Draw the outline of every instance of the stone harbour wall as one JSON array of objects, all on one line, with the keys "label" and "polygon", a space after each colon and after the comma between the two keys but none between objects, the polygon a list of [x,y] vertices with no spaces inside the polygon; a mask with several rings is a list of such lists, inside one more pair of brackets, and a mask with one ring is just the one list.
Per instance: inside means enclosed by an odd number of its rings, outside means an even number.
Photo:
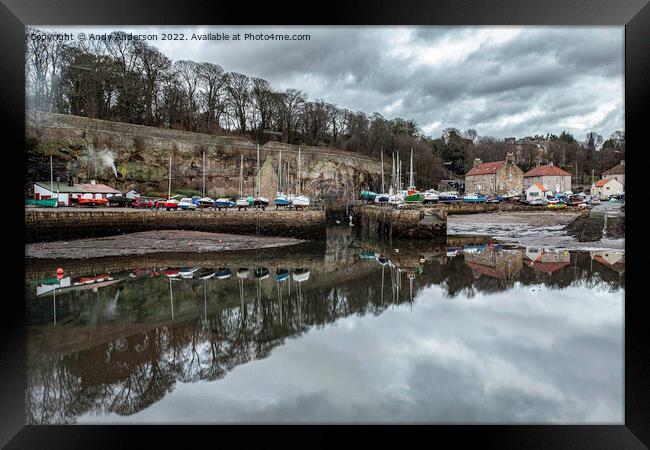
[{"label": "stone harbour wall", "polygon": [[447,226],[447,205],[437,205],[433,207],[424,207],[416,209],[397,209],[379,206],[361,206],[355,208],[356,222],[361,227],[364,234],[370,237],[415,238],[446,238]]},{"label": "stone harbour wall", "polygon": [[259,227],[260,235],[322,240],[326,238],[325,223],[325,212],[321,210],[288,211],[280,210],[259,211],[255,210],[241,211],[232,210],[214,211],[152,211],[130,210],[54,210],[25,210],[25,239],[26,243],[59,240],[65,240],[123,234],[142,231],[177,229],[225,233],[255,235]]}]

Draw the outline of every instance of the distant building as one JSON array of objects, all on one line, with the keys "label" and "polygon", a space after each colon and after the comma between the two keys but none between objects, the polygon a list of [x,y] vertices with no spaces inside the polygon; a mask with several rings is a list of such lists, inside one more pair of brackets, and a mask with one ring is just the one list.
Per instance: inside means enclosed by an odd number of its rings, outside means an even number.
[{"label": "distant building", "polygon": [[620,194],[624,192],[624,185],[619,181],[615,179],[603,179],[599,180],[592,185],[591,194],[599,196],[604,195],[608,196],[611,195],[616,195]]},{"label": "distant building", "polygon": [[545,139],[537,139],[530,137],[521,139],[517,139],[514,137],[504,138],[505,144],[510,146],[511,151],[515,154],[515,161],[521,162],[525,148],[532,148],[535,150],[534,163],[539,165],[544,160],[547,158],[550,141]]},{"label": "distant building", "polygon": [[534,199],[545,199],[545,195],[548,190],[543,184],[539,183],[534,183],[525,190],[525,200],[528,202]]},{"label": "distant building", "polygon": [[140,195],[137,191],[133,190],[129,190],[125,195],[126,198],[133,199],[139,197],[140,197]]},{"label": "distant building", "polygon": [[532,184],[539,183],[547,188],[553,193],[559,193],[569,191],[571,190],[571,173],[570,173],[550,163],[549,165],[539,166],[530,170],[523,175],[523,181],[524,189],[528,189]]},{"label": "distant building", "polygon": [[480,159],[475,159],[473,167],[465,174],[465,192],[470,193],[480,193],[486,195],[515,193],[520,194],[523,189],[523,171],[515,165],[513,153],[508,153],[505,161],[499,161],[483,163]]},{"label": "distant building", "polygon": [[607,179],[619,181],[624,187],[625,183],[625,162],[623,159],[620,164],[602,173],[602,178]]},{"label": "distant building", "polygon": [[67,182],[59,182],[55,181],[51,185],[50,181],[39,181],[34,183],[34,199],[44,199],[57,198],[57,191],[59,204],[63,206],[70,206],[72,198],[108,198],[114,195],[120,195],[122,192],[103,184],[97,184],[94,180],[89,183],[73,184],[71,185]]}]

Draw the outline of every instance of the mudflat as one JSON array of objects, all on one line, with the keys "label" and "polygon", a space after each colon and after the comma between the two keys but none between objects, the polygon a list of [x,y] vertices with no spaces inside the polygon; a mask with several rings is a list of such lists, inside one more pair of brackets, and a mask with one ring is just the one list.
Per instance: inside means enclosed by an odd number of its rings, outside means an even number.
[{"label": "mudflat", "polygon": [[192,252],[213,252],[239,250],[251,250],[296,245],[306,241],[293,238],[255,236],[180,230],[156,230],[128,234],[77,240],[33,243],[25,245],[25,256],[33,258],[91,258],[111,256],[142,255],[157,253]]}]

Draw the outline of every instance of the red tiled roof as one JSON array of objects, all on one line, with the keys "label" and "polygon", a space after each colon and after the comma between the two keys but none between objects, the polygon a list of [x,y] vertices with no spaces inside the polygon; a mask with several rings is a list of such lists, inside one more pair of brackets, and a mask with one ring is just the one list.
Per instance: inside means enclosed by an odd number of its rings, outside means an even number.
[{"label": "red tiled roof", "polygon": [[538,187],[542,192],[546,192],[547,190],[547,188],[542,184],[537,182],[533,184],[535,185],[534,186]]},{"label": "red tiled roof", "polygon": [[569,265],[569,262],[543,262],[536,261],[526,263],[535,270],[546,273],[551,273],[558,270],[563,268]]},{"label": "red tiled roof", "polygon": [[503,272],[499,271],[495,268],[468,261],[464,262],[473,270],[483,275],[492,277],[501,278],[501,279],[505,278],[505,274]]},{"label": "red tiled roof", "polygon": [[570,176],[572,174],[556,166],[547,165],[545,166],[539,166],[532,169],[525,173],[523,177],[544,176]]},{"label": "red tiled roof", "polygon": [[501,166],[505,164],[505,161],[496,161],[494,162],[482,163],[471,169],[466,173],[466,176],[480,175],[489,174],[494,174]]},{"label": "red tiled roof", "polygon": [[598,180],[595,184],[595,187],[602,187],[610,181],[607,179],[600,179],[602,180]]}]

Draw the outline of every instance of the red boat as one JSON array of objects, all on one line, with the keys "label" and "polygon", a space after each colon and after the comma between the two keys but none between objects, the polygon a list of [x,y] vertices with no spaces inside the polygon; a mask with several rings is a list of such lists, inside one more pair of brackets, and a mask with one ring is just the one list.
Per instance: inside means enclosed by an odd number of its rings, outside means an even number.
[{"label": "red boat", "polygon": [[96,206],[101,205],[106,206],[108,203],[108,199],[81,198],[77,198],[77,202],[80,206],[84,205],[85,206]]},{"label": "red boat", "polygon": [[164,209],[165,207],[168,211],[171,209],[177,210],[179,207],[179,203],[177,200],[173,199],[167,199],[163,205]]}]

